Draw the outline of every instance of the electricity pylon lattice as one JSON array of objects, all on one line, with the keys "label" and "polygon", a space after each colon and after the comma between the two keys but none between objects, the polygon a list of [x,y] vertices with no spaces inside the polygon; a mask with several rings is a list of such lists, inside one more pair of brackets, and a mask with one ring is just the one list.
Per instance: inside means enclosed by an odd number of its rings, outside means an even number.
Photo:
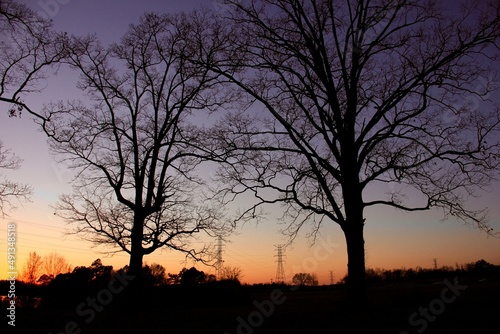
[{"label": "electricity pylon lattice", "polygon": [[216,258],[217,260],[215,264],[216,274],[217,279],[219,280],[221,279],[223,264],[224,262],[222,258],[223,250],[223,240],[221,236],[219,236],[218,239],[217,243],[217,247]]},{"label": "electricity pylon lattice", "polygon": [[276,283],[285,283],[286,280],[284,268],[283,264],[284,262],[283,257],[284,259],[284,246],[282,245],[276,245],[277,254],[274,256],[277,257],[276,263],[277,261],[276,279]]}]

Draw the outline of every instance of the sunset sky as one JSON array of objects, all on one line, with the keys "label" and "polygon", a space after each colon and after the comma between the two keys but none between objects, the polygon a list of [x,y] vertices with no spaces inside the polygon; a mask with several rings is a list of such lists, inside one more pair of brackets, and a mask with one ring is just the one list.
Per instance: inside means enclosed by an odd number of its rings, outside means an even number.
[{"label": "sunset sky", "polygon": [[[49,152],[45,136],[26,112],[19,118],[9,118],[6,113],[7,105],[0,105],[0,139],[4,145],[23,159],[22,169],[12,172],[0,170],[0,174],[12,180],[30,184],[34,190],[31,203],[15,203],[18,208],[0,221],[0,280],[7,276],[6,251],[7,224],[13,222],[17,224],[17,271],[20,272],[29,252],[35,251],[41,255],[56,252],[65,256],[72,266],[88,266],[97,258],[101,258],[105,265],[112,265],[117,269],[128,263],[128,254],[122,253],[110,257],[104,254],[105,249],[80,240],[77,236],[65,235],[72,228],[55,215],[51,206],[55,205],[59,194],[71,192],[71,175],[62,164],[57,164]],[[494,264],[500,265],[500,239],[488,237],[482,232],[453,219],[441,222],[442,214],[439,210],[417,213],[404,213],[384,207],[368,208],[365,213],[366,220],[365,237],[367,257],[367,267],[395,268],[420,266],[431,269],[435,257],[439,266],[453,266],[483,259]],[[44,15],[52,18],[56,29],[77,35],[83,35],[95,32],[105,44],[119,41],[129,24],[137,22],[141,14],[148,11],[173,12],[192,9],[202,4],[210,8],[221,8],[216,0],[145,0],[141,1],[131,0],[120,1],[102,0],[60,0],[62,6],[54,0],[20,0]],[[257,225],[251,223],[238,227],[236,232],[224,246],[223,258],[226,265],[241,268],[245,283],[270,282],[276,276],[276,245],[285,243],[287,239],[278,232],[281,227],[277,222],[283,209],[279,207],[269,207],[268,221]],[[316,244],[311,245],[305,234],[311,231],[306,227],[291,246],[286,249],[285,270],[288,281],[296,272],[315,272],[318,276],[320,284],[328,284],[330,280],[329,272],[333,270],[335,282],[343,277],[347,270],[346,246],[341,229],[333,223],[326,223],[320,233]],[[76,74],[63,67],[56,78],[50,80],[42,94],[31,95],[26,101],[33,110],[39,110],[45,102],[79,97],[79,91],[75,88]],[[492,185],[490,191],[470,201],[471,207],[477,208],[490,207],[491,228],[500,231],[500,183]],[[162,250],[145,257],[146,263],[160,263],[171,273],[178,273],[183,266],[193,266],[192,262],[183,263],[184,256],[168,250]],[[208,273],[214,273],[213,269],[197,264],[197,268]],[[388,189],[373,189],[374,192],[384,192]]]}]

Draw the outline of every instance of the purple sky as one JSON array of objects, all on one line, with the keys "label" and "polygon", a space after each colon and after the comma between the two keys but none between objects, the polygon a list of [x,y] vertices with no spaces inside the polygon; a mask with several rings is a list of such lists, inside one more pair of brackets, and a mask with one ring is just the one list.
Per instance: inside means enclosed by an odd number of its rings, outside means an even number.
[{"label": "purple sky", "polygon": [[84,35],[90,33],[97,33],[101,40],[106,43],[117,41],[127,29],[128,25],[137,22],[140,15],[146,12],[169,12],[188,11],[203,4],[206,6],[217,6],[216,0],[169,0],[165,1],[153,0],[125,0],[121,1],[111,0],[29,0],[24,2],[28,4],[35,10],[52,18],[56,29],[66,31],[69,33]]}]

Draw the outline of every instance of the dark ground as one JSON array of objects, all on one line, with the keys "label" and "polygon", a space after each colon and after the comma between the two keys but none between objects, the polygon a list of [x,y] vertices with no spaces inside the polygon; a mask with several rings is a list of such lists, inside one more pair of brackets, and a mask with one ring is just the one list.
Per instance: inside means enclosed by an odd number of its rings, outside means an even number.
[{"label": "dark ground", "polygon": [[[67,333],[129,333],[236,334],[265,333],[282,334],[347,333],[352,334],[371,333],[448,333],[459,334],[500,333],[500,280],[463,280],[459,279],[460,284],[468,287],[455,297],[448,289],[443,296],[443,290],[447,287],[442,280],[385,283],[371,284],[368,290],[369,306],[353,315],[344,308],[344,290],[342,286],[307,287],[273,286],[237,286],[208,290],[197,287],[187,292],[186,288],[174,287],[156,288],[136,303],[133,310],[125,307],[126,293],[117,294],[87,325],[86,321],[91,317],[86,307],[83,314],[76,311],[77,302],[63,308],[52,305],[31,310],[17,309],[15,332],[10,327],[7,332],[20,333],[50,333],[54,334]],[[437,315],[427,314],[428,319],[418,313],[420,307],[433,309]],[[455,300],[448,303],[442,302],[442,297]],[[446,277],[450,283],[454,283],[454,277]],[[411,323],[409,317],[416,311]],[[8,321],[3,316],[3,326]]]}]

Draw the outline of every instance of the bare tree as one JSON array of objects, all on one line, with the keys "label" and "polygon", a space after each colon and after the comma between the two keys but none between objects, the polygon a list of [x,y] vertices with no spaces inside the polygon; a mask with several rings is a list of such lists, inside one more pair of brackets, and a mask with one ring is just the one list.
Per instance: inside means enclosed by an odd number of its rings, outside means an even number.
[{"label": "bare tree", "polygon": [[78,173],[74,182],[74,194],[62,196],[57,209],[59,215],[77,226],[77,233],[99,245],[105,244],[130,254],[129,271],[130,275],[140,276],[144,256],[164,247],[183,252],[188,256],[201,260],[208,249],[204,246],[194,248],[195,235],[201,233],[221,233],[221,211],[201,202],[203,179],[196,174],[196,170],[206,154],[202,148],[196,146],[198,129],[190,120],[205,116],[206,112],[219,104],[216,77],[204,68],[185,61],[188,58],[205,57],[214,47],[208,41],[203,50],[197,49],[183,37],[187,31],[195,31],[204,16],[196,13],[191,15],[165,15],[147,14],[142,17],[139,24],[131,26],[119,44],[104,47],[93,37],[73,38],[69,44],[67,62],[81,74],[80,87],[87,95],[91,104],[75,101],[55,103],[47,106],[46,117],[51,120],[46,124],[52,150],[60,158],[67,161]]},{"label": "bare tree", "polygon": [[313,273],[314,274],[306,273],[298,273],[293,276],[292,280],[293,284],[298,285],[302,285],[317,286],[318,282],[317,275]]},{"label": "bare tree", "polygon": [[43,262],[42,257],[35,252],[30,252],[27,259],[20,276],[20,279],[25,282],[31,284],[35,284],[40,276],[42,272],[42,266]]},{"label": "bare tree", "polygon": [[43,18],[38,15],[27,6],[10,0],[0,0],[0,101],[9,104],[9,116],[18,116],[24,110],[37,117],[43,119],[42,115],[25,104],[24,98],[26,94],[40,91],[47,76],[47,72],[45,70],[57,64],[64,55],[65,36],[54,32],[51,21]]},{"label": "bare tree", "polygon": [[[365,209],[376,206],[387,206],[410,212],[442,208],[445,217],[452,216],[492,234],[484,210],[477,211],[466,207],[467,199],[486,187],[498,176],[500,157],[499,129],[500,109],[487,101],[497,79],[492,68],[498,58],[500,26],[500,5],[498,1],[466,2],[457,10],[447,10],[437,1],[404,0],[382,1],[281,0],[226,0],[231,9],[225,16],[227,48],[207,62],[208,66],[234,83],[234,87],[247,93],[255,108],[264,109],[264,114],[251,110],[229,114],[216,128],[213,135],[218,146],[226,149],[227,161],[220,173],[226,200],[232,200],[240,194],[253,194],[256,201],[239,219],[255,219],[264,204],[283,203],[286,207],[284,220],[288,225],[286,230],[293,238],[306,222],[311,222],[313,238],[326,220],[339,224],[346,238],[348,259],[348,296],[353,303],[365,299],[365,254],[364,243]],[[472,98],[481,103],[481,108],[465,103]],[[382,188],[388,189],[387,194],[373,191]]]},{"label": "bare tree", "polygon": [[55,252],[51,252],[53,253],[48,254],[43,257],[42,264],[42,272],[48,276],[54,278],[58,275],[64,273],[69,273],[72,269],[65,257]]},{"label": "bare tree", "polygon": [[[28,185],[8,180],[7,178],[1,177],[0,180],[0,214],[5,217],[7,208],[11,209],[15,208],[12,201],[14,199],[27,201],[32,193],[32,188]],[[21,159],[13,154],[8,149],[4,149],[2,142],[0,140],[0,169],[15,170],[20,168],[21,164]]]},{"label": "bare tree", "polygon": [[221,269],[220,276],[220,280],[240,281],[242,277],[242,272],[241,268],[228,266],[223,266]]},{"label": "bare tree", "polygon": [[[41,114],[34,111],[25,103],[24,99],[27,94],[40,91],[47,76],[45,69],[55,66],[64,55],[64,35],[58,34],[53,31],[51,22],[41,17],[24,4],[19,4],[10,0],[0,0],[0,102],[8,105],[8,113],[10,117],[20,116],[23,110],[39,118],[42,122],[46,120]],[[11,198],[27,200],[33,189],[27,185],[10,181],[3,178],[0,182],[0,214],[5,215],[6,206],[13,208]],[[12,154],[9,150],[5,150],[0,141],[0,168],[11,169],[16,169],[20,167],[21,160]]]}]

